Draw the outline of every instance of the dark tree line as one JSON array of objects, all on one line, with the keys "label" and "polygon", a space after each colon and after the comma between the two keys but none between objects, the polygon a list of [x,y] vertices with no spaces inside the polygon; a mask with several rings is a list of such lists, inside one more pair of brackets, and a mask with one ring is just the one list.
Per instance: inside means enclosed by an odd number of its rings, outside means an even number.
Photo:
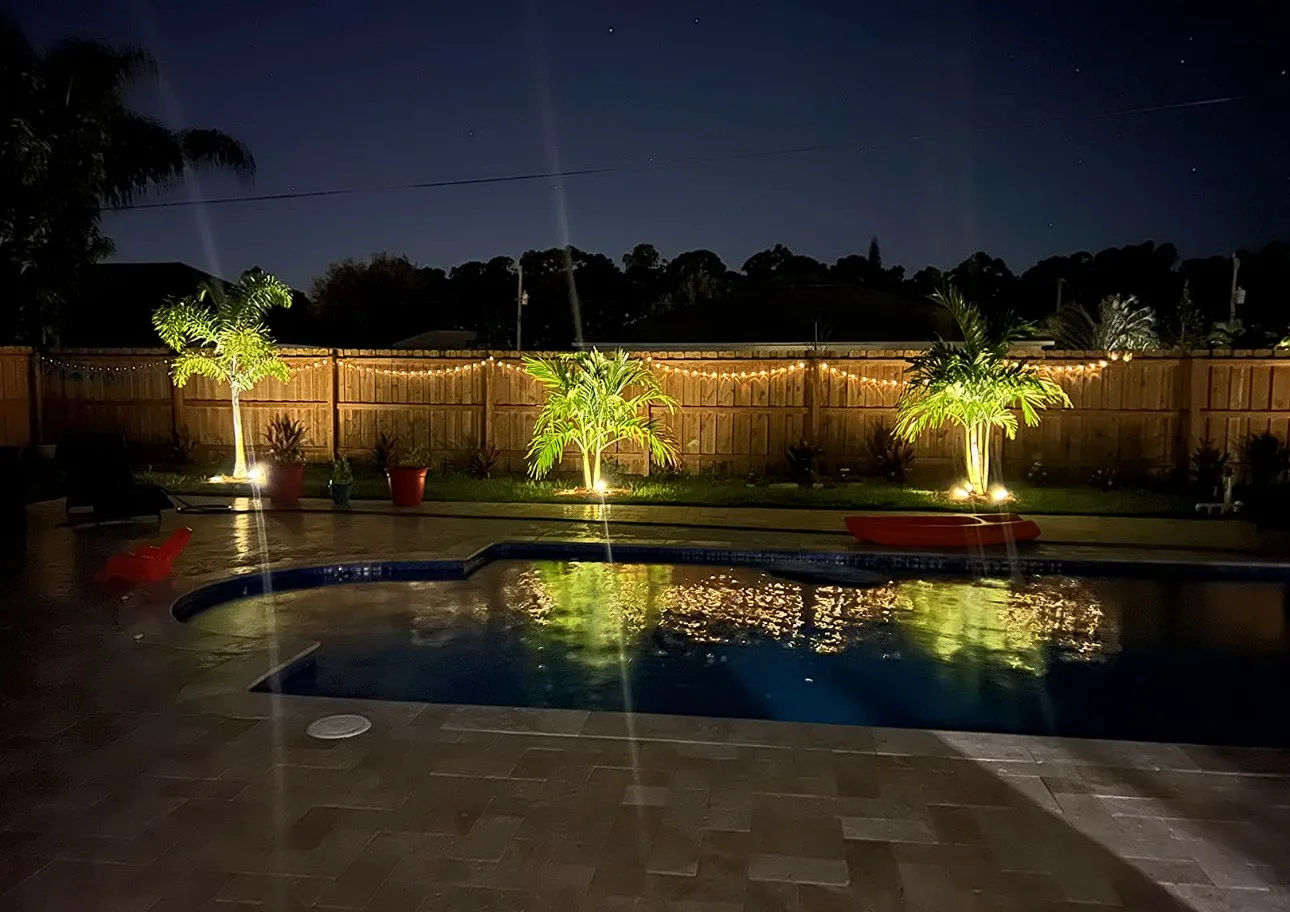
[{"label": "dark tree line", "polygon": [[[950,283],[994,318],[1008,314],[1039,323],[1061,304],[1080,304],[1092,311],[1107,295],[1133,296],[1156,311],[1158,332],[1166,345],[1203,346],[1210,325],[1227,320],[1232,270],[1230,255],[1182,260],[1173,244],[1146,243],[1045,258],[1018,275],[1001,259],[979,251],[947,271],[928,266],[909,276],[903,267],[886,265],[876,238],[864,253],[845,256],[830,265],[779,245],[753,255],[736,272],[709,250],[687,251],[668,261],[650,244],[640,244],[618,261],[574,248],[526,252],[520,258],[527,301],[522,321],[525,348],[567,348],[580,335],[586,340],[619,341],[632,338],[632,328],[647,320],[652,328],[671,324],[683,339],[685,322],[702,311],[764,288],[856,287],[918,301]],[[509,256],[463,263],[448,270],[414,264],[405,257],[379,253],[367,260],[334,263],[311,286],[311,307],[283,315],[293,322],[279,329],[285,339],[322,344],[377,348],[430,329],[473,330],[480,345],[503,348],[515,345],[517,265]],[[1246,294],[1237,314],[1243,324],[1236,343],[1260,346],[1284,337],[1290,317],[1290,243],[1276,241],[1260,249],[1240,252],[1240,285]]]}]

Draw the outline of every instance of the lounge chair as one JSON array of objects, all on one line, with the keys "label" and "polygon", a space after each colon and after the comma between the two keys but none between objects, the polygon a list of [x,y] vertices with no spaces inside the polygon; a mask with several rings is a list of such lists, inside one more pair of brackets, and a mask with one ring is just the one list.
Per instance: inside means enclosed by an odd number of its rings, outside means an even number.
[{"label": "lounge chair", "polygon": [[123,437],[109,434],[84,434],[67,437],[58,444],[57,455],[65,476],[67,495],[67,512],[69,516],[75,511],[92,510],[94,522],[152,515],[160,521],[162,511],[174,506],[162,488],[155,485],[137,483],[130,468],[126,446]]},{"label": "lounge chair", "polygon": [[127,554],[118,554],[111,557],[97,578],[100,582],[119,581],[134,583],[162,581],[170,576],[174,559],[183,552],[192,537],[191,528],[176,529],[161,546],[144,545]]}]

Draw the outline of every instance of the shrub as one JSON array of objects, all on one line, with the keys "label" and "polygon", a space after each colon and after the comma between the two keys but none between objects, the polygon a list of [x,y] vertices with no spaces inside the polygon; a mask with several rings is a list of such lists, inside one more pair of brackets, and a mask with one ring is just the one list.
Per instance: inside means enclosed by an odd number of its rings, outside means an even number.
[{"label": "shrub", "polygon": [[474,477],[484,479],[490,479],[501,458],[500,452],[494,445],[490,444],[480,448],[471,455],[468,468],[469,474]]},{"label": "shrub", "polygon": [[348,459],[344,457],[333,458],[330,479],[331,483],[335,485],[351,485],[353,482],[353,475],[351,466]]},{"label": "shrub", "polygon": [[886,480],[899,483],[905,481],[916,457],[915,451],[912,443],[899,437],[885,425],[880,424],[874,428],[868,442],[869,453],[875,473]]},{"label": "shrub", "polygon": [[1251,435],[1246,441],[1244,449],[1244,461],[1251,485],[1256,488],[1265,488],[1283,479],[1290,467],[1290,450],[1272,433],[1267,432],[1257,435]]},{"label": "shrub", "polygon": [[1191,456],[1196,492],[1200,497],[1217,498],[1219,491],[1230,458],[1228,453],[1219,451],[1212,440],[1206,438],[1196,449]]},{"label": "shrub", "polygon": [[804,438],[787,448],[785,455],[791,477],[800,483],[809,483],[814,480],[816,473],[815,463],[822,451],[816,444]]},{"label": "shrub", "polygon": [[197,441],[191,435],[187,424],[172,431],[171,458],[176,464],[182,466],[191,465],[195,460]]}]

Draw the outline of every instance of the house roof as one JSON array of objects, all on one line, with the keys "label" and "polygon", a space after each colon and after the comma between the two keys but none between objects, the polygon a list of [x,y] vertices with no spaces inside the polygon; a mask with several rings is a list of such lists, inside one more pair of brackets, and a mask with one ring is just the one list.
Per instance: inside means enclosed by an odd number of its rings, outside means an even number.
[{"label": "house roof", "polygon": [[[212,282],[228,287],[231,282],[183,262],[108,262],[96,264],[88,271],[79,293],[64,304],[60,345],[67,347],[155,347],[160,343],[151,321],[153,311],[166,301],[194,294],[203,283]],[[277,336],[290,335],[304,315],[270,314],[269,321]],[[302,293],[293,290],[293,312],[307,300]]]},{"label": "house roof", "polygon": [[776,284],[742,290],[720,301],[676,308],[655,314],[615,331],[613,339],[596,340],[596,344],[667,348],[678,346],[711,348],[720,345],[747,347],[774,344],[802,347],[818,343],[831,347],[840,346],[906,348],[919,346],[951,331],[945,313],[934,303],[846,283],[813,282]]},{"label": "house roof", "polygon": [[473,347],[478,334],[470,330],[430,330],[393,343],[390,348],[397,349],[449,350],[464,350]]},{"label": "house roof", "polygon": [[80,292],[64,304],[61,339],[62,346],[84,347],[123,347],[156,346],[159,342],[151,321],[152,312],[166,300],[194,293],[202,282],[224,282],[221,278],[181,262],[111,262],[96,264],[88,270]]}]

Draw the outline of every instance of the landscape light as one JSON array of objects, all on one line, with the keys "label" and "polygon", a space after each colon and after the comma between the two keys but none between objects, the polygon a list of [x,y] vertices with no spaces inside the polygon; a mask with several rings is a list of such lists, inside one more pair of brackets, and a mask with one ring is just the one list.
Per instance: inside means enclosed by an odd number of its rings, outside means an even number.
[{"label": "landscape light", "polygon": [[245,476],[217,474],[208,477],[206,482],[214,484],[243,484],[248,483],[258,486],[264,486],[267,480],[267,471],[263,465],[258,464],[251,467]]},{"label": "landscape light", "polygon": [[955,500],[967,500],[971,495],[971,485],[956,485],[949,490],[949,496]]},{"label": "landscape light", "polygon": [[990,490],[990,497],[993,502],[997,503],[1001,503],[1011,499],[1012,497],[1011,493],[1003,485],[995,485]]},{"label": "landscape light", "polygon": [[603,495],[607,491],[609,486],[604,479],[599,479],[594,482],[593,487],[596,492]]}]

